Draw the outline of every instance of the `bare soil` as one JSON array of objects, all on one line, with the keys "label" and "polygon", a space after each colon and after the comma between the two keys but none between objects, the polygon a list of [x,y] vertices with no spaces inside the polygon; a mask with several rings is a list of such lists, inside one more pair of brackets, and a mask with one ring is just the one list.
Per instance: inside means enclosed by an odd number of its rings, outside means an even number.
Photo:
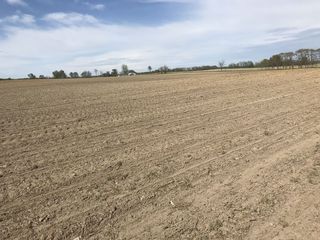
[{"label": "bare soil", "polygon": [[208,72],[128,77],[108,79],[46,80],[0,81],[0,239],[207,239],[320,239],[320,70]]}]

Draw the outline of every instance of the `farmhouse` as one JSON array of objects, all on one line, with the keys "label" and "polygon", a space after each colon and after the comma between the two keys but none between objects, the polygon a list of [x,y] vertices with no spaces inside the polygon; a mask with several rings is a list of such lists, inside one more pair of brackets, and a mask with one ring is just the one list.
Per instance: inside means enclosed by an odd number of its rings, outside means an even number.
[{"label": "farmhouse", "polygon": [[133,70],[129,70],[128,75],[129,76],[135,76],[138,74]]}]

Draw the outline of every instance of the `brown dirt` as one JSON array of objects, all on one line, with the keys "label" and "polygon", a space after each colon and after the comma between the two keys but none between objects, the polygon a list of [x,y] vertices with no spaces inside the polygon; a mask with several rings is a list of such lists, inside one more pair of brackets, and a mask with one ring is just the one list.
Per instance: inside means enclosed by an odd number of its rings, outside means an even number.
[{"label": "brown dirt", "polygon": [[320,239],[320,70],[313,69],[288,71],[210,72],[108,79],[0,81],[0,239],[220,239]]}]

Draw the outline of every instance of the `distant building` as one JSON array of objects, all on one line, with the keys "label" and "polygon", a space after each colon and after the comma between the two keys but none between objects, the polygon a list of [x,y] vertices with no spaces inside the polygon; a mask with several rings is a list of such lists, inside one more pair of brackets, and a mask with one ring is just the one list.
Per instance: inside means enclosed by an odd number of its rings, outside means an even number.
[{"label": "distant building", "polygon": [[128,75],[129,76],[134,76],[138,74],[134,71],[134,70],[129,70]]}]

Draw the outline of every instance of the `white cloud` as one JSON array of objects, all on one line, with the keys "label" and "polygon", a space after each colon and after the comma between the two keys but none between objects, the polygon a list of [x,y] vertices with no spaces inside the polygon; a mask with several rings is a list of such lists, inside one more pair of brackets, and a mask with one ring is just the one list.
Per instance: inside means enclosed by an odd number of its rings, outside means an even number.
[{"label": "white cloud", "polygon": [[285,27],[294,27],[296,28],[317,25],[317,27],[320,18],[318,12],[320,9],[320,2],[317,0],[308,0],[307,4],[302,2],[299,0],[273,0],[267,1],[245,0],[227,0],[223,2],[216,0],[204,0],[200,1],[201,9],[200,17],[208,23],[213,23],[215,27],[225,30],[241,29],[254,30],[254,31],[259,30],[271,29]]},{"label": "white cloud", "polygon": [[15,15],[4,17],[6,18],[0,19],[0,24],[20,24],[31,25],[35,23],[35,19],[34,16],[27,14],[15,14]]},{"label": "white cloud", "polygon": [[105,5],[103,4],[94,4],[87,2],[84,3],[92,10],[98,10],[100,11],[105,9]]},{"label": "white cloud", "polygon": [[72,13],[56,12],[57,13],[52,13],[45,15],[43,19],[48,22],[51,23],[57,23],[65,25],[93,24],[99,23],[98,22],[98,21],[94,16],[86,14],[74,13],[73,11]]},{"label": "white cloud", "polygon": [[27,3],[25,1],[21,0],[6,0],[7,3],[11,5],[23,6],[27,6]]},{"label": "white cloud", "polygon": [[93,16],[76,13],[56,13],[48,14],[44,18],[47,22],[57,24],[50,28],[30,27],[6,28],[6,38],[0,39],[0,72],[6,72],[12,76],[24,76],[31,71],[37,74],[49,74],[56,69],[64,69],[66,72],[88,70],[96,68],[100,70],[109,70],[113,68],[119,68],[123,63],[127,63],[129,67],[138,70],[145,70],[149,64],[154,68],[164,64],[174,67],[207,64],[216,64],[222,58],[228,61],[241,60],[236,57],[247,56],[247,60],[253,58],[245,53],[253,47],[261,48],[268,45],[286,43],[286,47],[290,48],[290,43],[300,37],[303,31],[320,28],[320,2],[316,0],[309,0],[307,5],[297,0],[271,0],[267,2],[252,0],[227,0],[222,2],[215,0],[201,0],[196,3],[192,19],[153,27],[143,26],[113,25],[102,23]]},{"label": "white cloud", "polygon": [[91,5],[91,8],[94,10],[102,10],[106,7],[105,6],[104,4],[93,4],[95,5]]}]

